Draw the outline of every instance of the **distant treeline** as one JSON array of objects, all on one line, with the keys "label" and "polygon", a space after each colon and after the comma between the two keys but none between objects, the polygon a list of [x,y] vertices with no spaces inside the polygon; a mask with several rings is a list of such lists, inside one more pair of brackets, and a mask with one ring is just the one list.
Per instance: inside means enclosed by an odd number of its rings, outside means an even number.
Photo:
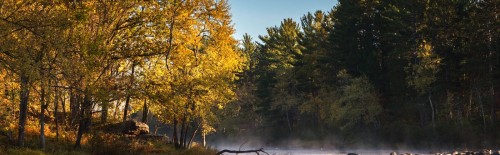
[{"label": "distant treeline", "polygon": [[377,147],[381,144],[394,144],[418,147],[446,147],[465,148],[495,146],[500,145],[500,0],[339,0],[338,4],[329,12],[318,11],[304,15],[299,22],[287,18],[278,26],[267,28],[267,35],[259,36],[260,41],[256,42],[246,34],[241,44],[241,49],[248,58],[246,71],[240,75],[237,91],[238,99],[225,110],[219,132],[223,127],[225,136],[258,135],[269,143],[278,143],[293,139],[300,139],[305,141],[318,140],[334,145],[346,147],[361,144]]}]

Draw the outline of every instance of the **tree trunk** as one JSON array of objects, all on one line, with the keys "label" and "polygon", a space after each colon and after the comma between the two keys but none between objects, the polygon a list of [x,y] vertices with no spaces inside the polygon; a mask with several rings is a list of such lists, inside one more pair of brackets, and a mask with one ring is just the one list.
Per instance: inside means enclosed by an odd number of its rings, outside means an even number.
[{"label": "tree trunk", "polygon": [[496,118],[496,104],[495,99],[496,95],[495,94],[495,90],[492,82],[490,81],[491,82],[490,85],[490,96],[491,94],[490,101],[491,108],[490,115],[490,121],[492,126],[495,126]]},{"label": "tree trunk", "polygon": [[40,126],[40,146],[43,150],[45,147],[45,143],[44,126],[45,126],[44,121],[45,117],[44,116],[45,109],[47,104],[45,102],[45,89],[43,84],[42,83],[41,89],[41,93],[40,98],[41,96],[40,103],[40,114],[39,118]]},{"label": "tree trunk", "polygon": [[206,141],[206,134],[203,130],[202,133],[202,146],[205,147],[207,146]]},{"label": "tree trunk", "polygon": [[291,135],[292,133],[292,128],[290,119],[288,110],[286,113],[286,117],[288,128]]},{"label": "tree trunk", "polygon": [[77,139],[75,143],[75,147],[77,148],[81,147],[81,141],[83,134],[87,131],[88,131],[89,126],[90,126],[92,114],[92,108],[91,110],[92,105],[90,95],[86,90],[85,93],[84,99],[82,105],[83,103],[81,110],[81,117],[80,121],[77,135]]},{"label": "tree trunk", "polygon": [[478,89],[477,90],[477,86],[476,89],[475,87],[476,91],[480,105],[480,109],[483,122],[483,132],[486,133],[486,119],[485,114],[484,107],[481,95]]},{"label": "tree trunk", "polygon": [[186,123],[184,134],[183,142],[183,146],[184,148],[188,148],[187,141],[188,134],[189,128],[190,126],[188,122],[186,120],[186,122],[185,125]]},{"label": "tree trunk", "polygon": [[428,94],[428,100],[430,105],[431,111],[431,116],[432,124],[434,127],[435,123],[435,110],[432,100],[432,96],[430,92]]},{"label": "tree trunk", "polygon": [[496,121],[497,112],[496,110],[497,106],[496,108],[495,96],[496,98],[495,91],[495,87],[494,89],[493,84],[492,82],[490,90],[491,94],[491,101],[490,99],[491,107],[491,118],[490,120],[492,125],[494,125]]},{"label": "tree trunk", "polygon": [[197,126],[197,127],[194,131],[190,138],[189,143],[188,141],[188,146],[192,146],[191,145],[194,140],[194,138],[200,128],[202,123],[200,122]]},{"label": "tree trunk", "polygon": [[173,142],[176,148],[179,148],[180,146],[178,140],[177,126],[178,124],[177,118],[174,116],[173,125]]},{"label": "tree trunk", "polygon": [[127,95],[125,103],[124,111],[123,120],[122,120],[124,123],[127,119],[128,112],[130,99],[130,95]]},{"label": "tree trunk", "polygon": [[81,108],[80,106],[81,102],[79,98],[80,98],[80,94],[79,96],[75,91],[76,90],[71,90],[70,95],[70,122],[69,120],[71,128],[75,127],[75,126],[77,122],[77,118],[81,115],[83,114],[79,113],[80,110],[81,112]]},{"label": "tree trunk", "polygon": [[116,121],[117,117],[117,114],[118,108],[120,104],[120,102],[119,104],[120,100],[117,100],[115,104],[113,117]]},{"label": "tree trunk", "polygon": [[[77,138],[75,144],[75,148],[80,148],[81,144],[81,139],[83,135],[83,130],[85,129],[83,129],[85,125],[83,124],[85,124],[85,120],[84,117],[86,116],[81,116],[79,125],[77,134]],[[85,108],[81,108],[81,112],[82,114],[85,113],[85,109],[84,111]]]},{"label": "tree trunk", "polygon": [[107,102],[103,102],[102,104],[101,115],[101,121],[102,123],[106,123],[107,121],[109,106],[109,102],[105,101]]},{"label": "tree trunk", "polygon": [[182,148],[185,148],[186,147],[185,142],[186,142],[185,138],[186,140],[187,122],[187,115],[189,106],[187,103],[184,108],[184,111],[183,116],[181,121],[180,140],[180,144]]},{"label": "tree trunk", "polygon": [[55,121],[54,119],[56,126],[56,141],[59,141],[59,121],[58,117],[59,119],[58,112],[58,106],[59,102],[58,102],[60,98],[59,93],[57,90],[58,89],[54,89],[55,94],[54,103],[54,115]]},{"label": "tree trunk", "polygon": [[69,95],[69,118],[68,122],[69,126],[73,127],[74,125],[75,116],[76,111],[75,104],[77,104],[76,101],[76,96],[74,92],[74,90],[70,90]]},{"label": "tree trunk", "polygon": [[20,106],[19,119],[18,138],[18,144],[20,147],[24,147],[25,130],[25,126],[27,117],[27,110],[29,99],[29,85],[28,87],[29,80],[27,76],[25,75],[21,75],[20,78],[21,83],[20,84],[20,90],[21,88],[20,95]]},{"label": "tree trunk", "polygon": [[469,94],[469,104],[467,108],[467,116],[466,116],[469,121],[471,120],[472,112],[473,96],[473,90],[468,90],[470,91]]},{"label": "tree trunk", "polygon": [[147,103],[147,99],[144,100],[143,111],[142,122],[145,123],[149,122],[148,121],[147,116],[148,118],[148,113],[149,111]]},{"label": "tree trunk", "polygon": [[61,92],[61,106],[63,114],[63,115],[62,119],[63,117],[62,123],[65,125],[67,125],[66,121],[67,119],[66,115],[67,117],[66,107],[66,102],[65,102],[66,100],[64,92]]},{"label": "tree trunk", "polygon": [[[489,79],[490,93],[491,97],[490,98],[491,109],[490,116],[490,121],[492,126],[495,126],[496,118],[496,106],[495,99],[496,99],[494,83],[492,78]],[[494,53],[498,53],[492,48],[493,36],[491,30],[488,30],[488,44],[489,56],[488,54],[489,59],[488,63],[489,63],[488,69],[489,71],[489,75],[493,75],[495,70],[494,63],[495,62]],[[488,25],[490,25],[491,21],[488,21]],[[497,18],[497,16],[494,17]]]},{"label": "tree trunk", "polygon": [[[123,123],[124,122],[127,120],[128,110],[130,106],[130,100],[131,96],[130,92],[127,92],[127,94],[125,104],[123,119]],[[132,86],[134,82],[134,78],[135,66],[135,61],[133,65],[132,64],[131,76],[129,89],[131,89]]]},{"label": "tree trunk", "polygon": [[185,118],[186,118],[184,115],[181,123],[180,137],[179,141],[180,145],[180,147],[184,148],[185,147],[184,144],[184,134],[186,133],[184,133],[186,125],[185,127]]}]

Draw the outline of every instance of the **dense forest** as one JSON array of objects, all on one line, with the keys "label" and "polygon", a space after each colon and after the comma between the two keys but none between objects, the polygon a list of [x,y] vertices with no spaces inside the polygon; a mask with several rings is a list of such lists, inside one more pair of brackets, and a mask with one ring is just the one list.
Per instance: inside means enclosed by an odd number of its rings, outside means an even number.
[{"label": "dense forest", "polygon": [[[104,133],[100,130],[107,125],[132,119],[131,114],[142,114],[140,121],[147,123],[152,116],[168,129],[172,149],[184,149],[193,146],[196,140],[204,147],[207,141],[212,142],[237,139],[258,139],[270,146],[290,145],[292,141],[300,141],[303,146],[315,145],[337,147],[392,147],[431,148],[438,147],[465,148],[500,147],[500,0],[339,0],[329,12],[318,11],[305,14],[299,21],[284,19],[280,25],[267,28],[267,34],[253,38],[246,34],[241,41],[235,39],[228,0],[168,0],[164,1],[62,0],[3,0],[0,4],[0,150],[10,152],[9,148],[32,148],[49,150],[60,147],[82,149],[94,154],[106,153],[98,151],[117,151],[119,140],[128,139],[122,136]],[[164,150],[153,150],[160,145],[138,141],[127,141],[128,154],[160,153],[175,154]]]},{"label": "dense forest", "polygon": [[306,14],[298,21],[287,19],[283,20],[280,25],[267,28],[267,35],[259,36],[256,42],[249,36],[244,36],[240,46],[242,51],[249,59],[246,70],[239,76],[237,93],[238,99],[226,107],[222,126],[234,133],[226,133],[227,138],[244,134],[261,136],[262,140],[272,144],[287,145],[298,139],[304,143],[318,141],[326,145],[345,147],[359,146],[372,147],[388,146],[392,147],[405,146],[421,148],[443,147],[454,148],[498,147],[500,143],[500,17],[500,0],[411,0],[407,1],[387,0],[339,0],[338,4],[329,12],[319,11]]},{"label": "dense forest", "polygon": [[[227,1],[199,0],[139,1],[64,0],[30,1],[7,0],[0,2],[0,89],[0,122],[2,138],[16,146],[42,148],[60,141],[70,141],[75,148],[111,145],[116,142],[97,130],[98,125],[129,120],[131,114],[138,110],[146,111],[144,118],[151,114],[161,121],[173,127],[173,135],[169,135],[176,148],[186,148],[193,141],[191,137],[196,133],[205,135],[214,131],[215,113],[235,98],[234,88],[238,73],[242,71],[246,59],[236,48],[237,42],[231,35],[235,32],[231,25],[231,18]],[[112,145],[102,150],[116,150]],[[106,153],[92,152],[96,154],[110,154]],[[131,148],[125,145],[124,150]]]}]

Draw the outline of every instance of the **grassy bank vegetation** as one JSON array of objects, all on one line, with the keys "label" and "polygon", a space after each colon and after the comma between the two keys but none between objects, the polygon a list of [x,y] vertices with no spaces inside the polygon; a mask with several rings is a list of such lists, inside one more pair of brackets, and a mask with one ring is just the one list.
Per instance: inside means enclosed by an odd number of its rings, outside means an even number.
[{"label": "grassy bank vegetation", "polygon": [[209,149],[196,145],[187,149],[176,149],[173,144],[159,140],[146,140],[133,137],[127,137],[123,135],[111,133],[107,133],[96,130],[92,131],[82,139],[82,145],[79,149],[74,147],[74,142],[76,138],[76,133],[72,132],[61,132],[59,138],[56,138],[56,134],[48,128],[46,131],[46,146],[43,150],[39,146],[39,134],[37,126],[28,126],[27,131],[25,147],[19,147],[12,145],[7,136],[0,136],[0,154],[19,155],[80,155],[103,154],[117,154],[121,155],[134,154],[157,154],[180,155],[190,155],[211,154],[215,154],[216,150]]}]

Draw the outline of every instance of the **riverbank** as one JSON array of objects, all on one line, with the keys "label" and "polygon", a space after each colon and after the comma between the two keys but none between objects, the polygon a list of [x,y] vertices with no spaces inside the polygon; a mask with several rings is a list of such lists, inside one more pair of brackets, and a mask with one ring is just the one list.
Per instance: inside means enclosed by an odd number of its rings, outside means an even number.
[{"label": "riverbank", "polygon": [[130,137],[118,134],[113,134],[98,132],[83,136],[81,147],[75,148],[74,145],[75,134],[71,132],[62,132],[58,139],[57,139],[54,134],[46,134],[46,146],[42,149],[40,146],[39,133],[34,131],[32,132],[28,132],[25,143],[25,147],[19,147],[15,145],[4,136],[0,136],[0,154],[17,155],[82,155],[105,154],[130,155],[141,154],[157,154],[180,155],[191,155],[214,154],[218,151],[213,149],[209,149],[196,145],[190,148],[181,149],[177,149],[174,145],[162,140],[146,140],[138,138]]}]

